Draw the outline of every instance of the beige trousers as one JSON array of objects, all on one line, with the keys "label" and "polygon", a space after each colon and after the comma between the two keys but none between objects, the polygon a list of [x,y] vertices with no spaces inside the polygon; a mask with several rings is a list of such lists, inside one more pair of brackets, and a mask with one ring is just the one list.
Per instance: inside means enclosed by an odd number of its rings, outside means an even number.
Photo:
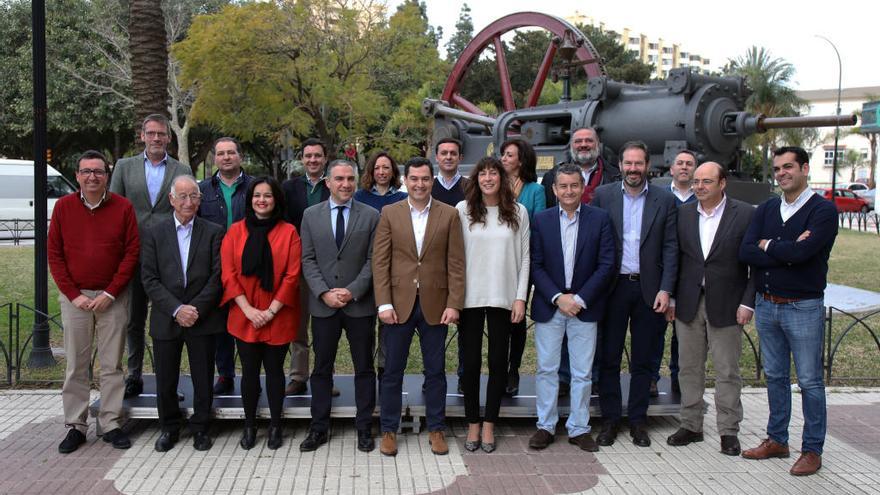
[{"label": "beige trousers", "polygon": [[[103,431],[109,431],[121,427],[122,404],[124,392],[124,375],[121,362],[126,338],[126,326],[129,314],[129,292],[126,288],[103,313],[81,310],[72,304],[63,294],[59,295],[66,357],[66,370],[62,393],[65,423],[68,427],[75,428],[85,434],[88,428],[87,420],[90,386],[88,376],[94,341],[96,340],[98,373],[101,394],[98,420]],[[83,290],[82,294],[94,298],[103,291]]]},{"label": "beige trousers", "polygon": [[676,318],[675,322],[679,345],[679,381],[681,389],[681,405],[680,422],[682,427],[695,432],[703,432],[703,413],[707,355],[711,354],[715,375],[715,399],[717,428],[720,435],[736,435],[743,416],[743,410],[740,397],[742,385],[739,362],[742,350],[742,327],[738,325],[717,328],[710,324],[707,318],[704,295],[701,295],[696,315],[693,321],[686,323]]}]

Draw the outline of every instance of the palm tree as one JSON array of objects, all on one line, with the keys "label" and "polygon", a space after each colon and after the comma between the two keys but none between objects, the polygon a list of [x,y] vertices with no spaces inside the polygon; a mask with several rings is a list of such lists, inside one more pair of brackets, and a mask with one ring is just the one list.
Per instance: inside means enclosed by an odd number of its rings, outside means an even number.
[{"label": "palm tree", "polygon": [[[794,66],[780,58],[773,58],[769,50],[762,47],[752,46],[745,55],[730,60],[724,70],[724,74],[744,77],[752,93],[746,100],[746,110],[752,113],[770,116],[794,116],[807,107],[806,101],[797,96],[794,90],[789,85],[796,71]],[[769,153],[779,136],[778,131],[771,130],[765,133],[752,136],[749,141],[760,150],[764,167],[763,176],[766,181],[768,175]]]},{"label": "palm tree", "polygon": [[140,122],[149,114],[159,114],[168,115],[168,54],[165,21],[160,0],[130,0],[129,43],[131,55],[132,89],[135,102],[134,107],[136,122]]}]

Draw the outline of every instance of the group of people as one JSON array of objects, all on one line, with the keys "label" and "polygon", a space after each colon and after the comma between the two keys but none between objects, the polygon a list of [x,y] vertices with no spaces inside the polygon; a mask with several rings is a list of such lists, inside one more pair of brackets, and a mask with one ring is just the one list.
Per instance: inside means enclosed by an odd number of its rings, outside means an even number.
[{"label": "group of people", "polygon": [[[357,165],[345,159],[328,162],[326,145],[314,138],[303,142],[304,175],[284,182],[244,174],[240,145],[228,136],[213,143],[216,174],[198,183],[187,168],[168,156],[168,120],[153,114],[143,122],[144,154],[118,161],[110,178],[109,162],[97,151],[84,152],[76,168],[80,191],[57,201],[49,231],[49,263],[59,289],[67,357],[63,401],[68,432],[58,451],[71,453],[86,441],[89,363],[95,338],[101,386],[99,419],[106,441],[121,449],[131,445],[120,423],[123,397],[142,392],[143,330],[149,302],[161,432],[154,449],[164,452],[176,446],[183,423],[178,386],[182,348],[186,344],[193,387],[194,414],[187,419],[197,451],[212,447],[208,431],[213,397],[233,393],[236,348],[241,361],[241,394],[246,419],[240,447],[255,446],[257,405],[264,389],[270,413],[267,447],[275,450],[283,444],[283,397],[311,390],[311,425],[299,450],[314,451],[329,440],[334,367],[340,338],[344,329],[353,361],[358,450],[375,450],[371,419],[377,403],[376,328],[378,323],[378,391],[381,454],[396,456],[403,379],[412,339],[418,333],[425,379],[423,387],[431,452],[445,455],[446,345],[449,324],[458,324],[459,380],[468,425],[465,450],[492,452],[502,396],[518,394],[529,299],[535,328],[537,429],[528,446],[542,450],[555,440],[559,395],[569,393],[568,442],[588,452],[613,445],[622,426],[621,363],[628,329],[630,334],[629,387],[626,415],[633,444],[648,447],[647,409],[657,381],[668,321],[673,324],[673,390],[681,394],[680,428],[666,439],[671,446],[703,441],[703,398],[707,355],[715,369],[717,422],[722,453],[756,459],[787,457],[790,410],[789,363],[793,356],[804,403],[804,446],[791,474],[813,474],[820,466],[826,425],[822,372],[823,298],[828,258],[837,230],[836,209],[808,188],[809,160],[801,148],[778,148],[772,167],[783,194],[755,208],[726,195],[727,169],[716,162],[697,164],[697,154],[683,149],[672,162],[670,187],[649,184],[650,151],[636,140],[621,146],[618,167],[602,158],[598,133],[590,127],[572,131],[568,157],[537,181],[535,152],[525,140],[511,139],[500,146],[500,158],[482,157],[467,178],[458,173],[462,143],[447,137],[434,145],[438,174],[430,160],[416,156],[403,164],[404,194],[398,165],[387,152],[372,155],[359,182]],[[766,441],[742,453],[737,434],[742,420],[740,358],[742,329],[755,314],[771,406]],[[594,439],[588,409],[597,382],[602,422]],[[484,332],[488,339],[488,381],[481,415],[480,384]],[[123,334],[129,338],[128,379],[122,380]],[[286,385],[284,360],[292,354],[290,378]],[[314,350],[314,365],[309,373],[309,346]]]}]

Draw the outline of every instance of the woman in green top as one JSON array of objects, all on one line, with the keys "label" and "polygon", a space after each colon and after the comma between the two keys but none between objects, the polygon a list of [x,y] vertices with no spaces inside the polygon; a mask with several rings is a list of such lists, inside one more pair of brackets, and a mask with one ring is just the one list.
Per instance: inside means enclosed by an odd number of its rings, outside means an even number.
[{"label": "woman in green top", "polygon": [[[524,206],[528,212],[530,223],[530,228],[534,229],[533,222],[535,213],[546,208],[546,203],[544,187],[537,182],[536,167],[536,155],[531,145],[522,139],[509,139],[502,144],[500,158],[508,178],[509,184],[518,202]],[[509,396],[518,394],[519,378],[519,368],[522,360],[527,334],[526,317],[519,322],[512,325],[510,343],[509,367],[506,392]]]}]

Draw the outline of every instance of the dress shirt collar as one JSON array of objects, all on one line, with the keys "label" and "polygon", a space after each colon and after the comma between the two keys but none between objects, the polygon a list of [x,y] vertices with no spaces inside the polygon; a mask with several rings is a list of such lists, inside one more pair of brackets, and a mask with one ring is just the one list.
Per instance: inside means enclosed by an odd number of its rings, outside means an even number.
[{"label": "dress shirt collar", "polygon": [[563,209],[561,205],[559,207],[559,215],[561,219],[564,219],[568,221],[579,218],[579,216],[581,209],[582,204],[580,204],[575,210],[575,214],[573,218],[569,219],[567,211]]},{"label": "dress shirt collar", "polygon": [[105,188],[101,198],[96,205],[91,204],[84,195],[80,189],[80,198],[83,204],[90,210],[94,210],[101,206],[105,202],[107,198],[107,189]]},{"label": "dress shirt collar", "polygon": [[706,218],[712,218],[721,215],[726,205],[726,194],[724,194],[721,201],[720,201],[711,214],[706,213],[699,201],[697,201],[697,210],[700,215]]},{"label": "dress shirt collar", "polygon": [[448,190],[451,190],[458,183],[462,176],[457,172],[452,178],[448,180],[441,174],[437,174],[437,180],[440,182],[441,186]]},{"label": "dress shirt collar", "polygon": [[783,206],[787,208],[798,208],[804,204],[815,192],[808,186],[795,200],[794,202],[790,203],[787,202],[783,193],[781,196]]},{"label": "dress shirt collar", "polygon": [[408,203],[411,214],[413,213],[420,214],[424,214],[428,213],[432,205],[433,198],[429,197],[429,200],[424,210],[418,210],[412,203],[410,198],[407,198],[407,203]]},{"label": "dress shirt collar", "polygon": [[350,211],[352,207],[353,200],[349,199],[346,203],[340,204],[336,203],[331,196],[328,200],[330,207],[331,211],[332,210],[341,206],[347,207]]},{"label": "dress shirt collar", "polygon": [[377,196],[384,196],[391,195],[397,193],[398,189],[392,186],[389,186],[387,191],[383,194],[379,192],[378,188],[374,185],[373,185],[370,191],[373,194]]},{"label": "dress shirt collar", "polygon": [[688,188],[688,190],[684,193],[680,192],[682,191],[676,187],[674,180],[670,184],[670,189],[673,194],[682,202],[687,201],[694,193],[692,188]]},{"label": "dress shirt collar", "polygon": [[176,211],[173,215],[174,220],[176,229],[180,229],[182,227],[185,229],[191,229],[194,223],[194,218],[196,217],[191,218],[188,222],[184,224],[179,220]]},{"label": "dress shirt collar", "polygon": [[[642,196],[646,195],[649,188],[649,184],[647,180],[645,180],[644,186],[637,196]],[[625,185],[625,181],[621,181],[621,188],[624,194],[624,196],[629,196],[629,194],[627,190]]]},{"label": "dress shirt collar", "polygon": [[146,155],[146,149],[143,154],[144,160],[146,164],[150,164],[152,166],[162,166],[166,165],[169,157],[166,151],[165,155],[162,160],[154,164],[150,158]]}]

